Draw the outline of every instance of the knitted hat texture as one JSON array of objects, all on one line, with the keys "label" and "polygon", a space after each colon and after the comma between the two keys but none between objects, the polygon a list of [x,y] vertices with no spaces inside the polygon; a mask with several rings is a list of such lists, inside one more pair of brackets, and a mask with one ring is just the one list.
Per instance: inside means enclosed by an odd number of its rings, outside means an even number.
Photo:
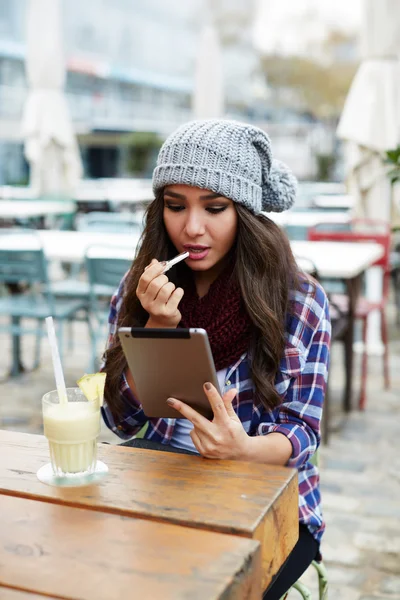
[{"label": "knitted hat texture", "polygon": [[281,212],[291,207],[295,200],[297,189],[297,182],[295,177],[287,166],[280,161],[273,159],[270,140],[267,134],[258,127],[236,121],[211,119],[191,121],[181,126],[167,138],[160,150],[156,167],[153,174],[153,190],[155,194],[167,185],[184,184],[210,190],[245,206],[255,214],[262,212]]}]

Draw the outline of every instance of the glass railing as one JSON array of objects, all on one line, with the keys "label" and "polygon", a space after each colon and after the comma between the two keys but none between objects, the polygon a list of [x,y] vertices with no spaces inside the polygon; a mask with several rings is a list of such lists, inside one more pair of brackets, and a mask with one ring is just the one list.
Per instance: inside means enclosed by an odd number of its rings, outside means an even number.
[{"label": "glass railing", "polygon": [[[66,92],[67,99],[73,122],[84,126],[88,129],[111,129],[124,131],[142,130],[157,131],[161,133],[167,132],[182,123],[190,119],[192,115],[190,108],[183,108],[164,103],[162,104],[152,103],[147,100],[142,102],[136,101],[124,101],[112,95],[81,94]],[[22,118],[23,108],[27,95],[27,89],[8,86],[0,86],[0,119],[8,119],[18,121]]]}]

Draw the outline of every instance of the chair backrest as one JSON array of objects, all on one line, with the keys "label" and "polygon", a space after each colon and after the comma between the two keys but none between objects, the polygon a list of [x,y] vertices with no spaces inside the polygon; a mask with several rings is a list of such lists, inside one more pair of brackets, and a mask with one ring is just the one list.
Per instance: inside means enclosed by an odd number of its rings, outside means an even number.
[{"label": "chair backrest", "polygon": [[130,268],[132,263],[132,259],[129,251],[125,248],[118,248],[114,246],[105,246],[93,245],[87,248],[85,258],[85,263],[89,284],[91,311],[96,312],[100,309],[99,302],[99,298],[110,297],[116,290],[122,278]]},{"label": "chair backrest", "polygon": [[86,231],[106,233],[140,233],[142,228],[140,220],[134,215],[130,213],[118,213],[94,211],[81,215],[77,222],[77,226],[76,227],[78,231]]},{"label": "chair backrest", "polygon": [[132,262],[129,258],[107,257],[96,257],[86,256],[86,266],[90,285],[95,286],[107,286],[115,290],[118,286],[122,278],[129,269]]},{"label": "chair backrest", "polygon": [[378,266],[382,268],[384,286],[383,293],[386,298],[389,291],[390,263],[391,231],[390,224],[386,221],[375,219],[352,219],[348,224],[338,223],[321,223],[309,229],[308,234],[308,240],[313,241],[321,241],[352,242],[356,243],[365,242],[373,242],[381,245],[384,251],[382,257],[375,261],[372,266]]},{"label": "chair backrest", "polygon": [[311,241],[362,242],[373,242],[382,245],[384,252],[383,256],[374,263],[374,265],[382,267],[386,274],[389,269],[389,263],[391,240],[391,232],[389,222],[372,219],[352,219],[348,224],[334,223],[321,223],[309,229],[308,238]]},{"label": "chair backrest", "polygon": [[47,265],[43,250],[40,248],[36,249],[0,249],[0,281],[6,283],[25,283],[29,284],[38,283],[43,283],[48,284],[47,271]]}]

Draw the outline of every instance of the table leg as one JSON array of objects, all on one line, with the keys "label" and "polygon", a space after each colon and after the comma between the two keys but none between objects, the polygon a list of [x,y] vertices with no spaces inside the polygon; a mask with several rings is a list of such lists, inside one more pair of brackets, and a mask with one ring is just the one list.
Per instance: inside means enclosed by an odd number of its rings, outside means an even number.
[{"label": "table leg", "polygon": [[[21,340],[20,336],[13,333],[12,336],[12,364],[10,373],[10,377],[15,377],[25,371],[24,367],[21,360]],[[16,294],[21,293],[21,286],[17,283],[7,283],[7,286],[11,294],[12,295]],[[12,316],[11,319],[12,327],[19,328],[20,324],[20,317]]]},{"label": "table leg", "polygon": [[353,376],[354,354],[353,350],[355,326],[355,315],[357,300],[359,295],[361,284],[361,276],[356,277],[346,281],[347,294],[349,299],[348,314],[349,321],[347,330],[344,337],[345,351],[345,370],[346,376],[344,402],[344,408],[345,412],[350,412],[352,407],[352,386]]},{"label": "table leg", "polygon": [[[25,371],[24,367],[21,361],[21,340],[19,335],[12,334],[12,365],[10,373],[10,377],[15,377]],[[19,327],[20,323],[20,317],[12,317],[12,325]]]}]

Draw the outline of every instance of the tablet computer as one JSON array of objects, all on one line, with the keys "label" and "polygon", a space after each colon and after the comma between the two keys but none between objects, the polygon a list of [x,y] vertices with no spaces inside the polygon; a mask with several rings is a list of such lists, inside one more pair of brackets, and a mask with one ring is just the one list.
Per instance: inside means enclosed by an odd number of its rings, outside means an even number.
[{"label": "tablet computer", "polygon": [[147,417],[182,418],[181,414],[166,403],[167,398],[172,397],[182,400],[207,418],[213,418],[212,410],[202,386],[208,380],[219,390],[218,380],[207,333],[204,329],[191,329],[181,328],[171,329],[129,328],[123,327],[118,329],[119,338],[136,387],[139,400]]}]

